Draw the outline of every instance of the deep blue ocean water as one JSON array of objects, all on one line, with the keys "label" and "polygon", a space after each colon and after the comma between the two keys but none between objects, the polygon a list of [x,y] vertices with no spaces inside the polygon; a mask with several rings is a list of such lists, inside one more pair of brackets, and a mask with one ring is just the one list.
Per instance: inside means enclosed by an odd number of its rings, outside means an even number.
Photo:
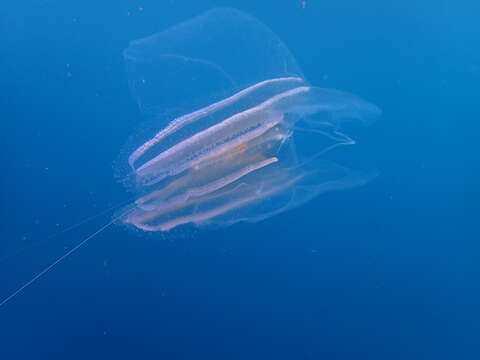
[{"label": "deep blue ocean water", "polygon": [[478,154],[480,58],[480,4],[476,1],[317,1],[313,0],[251,1],[72,1],[34,0],[4,3],[0,12],[0,126],[2,173],[0,184],[0,300],[6,297],[38,272],[111,219],[109,212],[66,232],[61,231],[126,200],[129,196],[114,177],[113,163],[130,135],[141,125],[142,117],[128,87],[122,52],[129,42],[169,27],[216,6],[230,6],[246,11],[268,25],[289,47],[311,84],[350,91],[378,105],[384,112],[375,124],[354,133],[364,160],[380,170],[380,176],[363,187],[327,193],[297,209],[255,224],[242,223],[218,230],[182,230],[167,234],[146,235],[118,226],[108,228],[0,309],[0,359],[465,359],[480,359],[480,250],[478,222]]}]

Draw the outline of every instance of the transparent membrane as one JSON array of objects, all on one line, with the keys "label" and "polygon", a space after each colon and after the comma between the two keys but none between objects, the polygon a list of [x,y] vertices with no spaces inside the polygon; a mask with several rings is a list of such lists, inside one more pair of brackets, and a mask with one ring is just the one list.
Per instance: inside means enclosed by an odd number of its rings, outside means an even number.
[{"label": "transparent membrane", "polygon": [[124,53],[132,93],[145,116],[153,120],[156,129],[140,140],[130,151],[127,159],[129,172],[125,177],[132,178],[138,197],[123,221],[145,231],[166,231],[185,224],[224,226],[240,221],[258,221],[302,204],[323,192],[362,185],[374,177],[376,173],[354,171],[326,159],[336,147],[354,144],[353,140],[341,131],[345,121],[367,124],[381,112],[377,107],[351,94],[336,90],[313,87],[306,81],[293,56],[283,42],[269,29],[253,17],[234,9],[213,9],[197,17],[140,40],[132,41]]}]

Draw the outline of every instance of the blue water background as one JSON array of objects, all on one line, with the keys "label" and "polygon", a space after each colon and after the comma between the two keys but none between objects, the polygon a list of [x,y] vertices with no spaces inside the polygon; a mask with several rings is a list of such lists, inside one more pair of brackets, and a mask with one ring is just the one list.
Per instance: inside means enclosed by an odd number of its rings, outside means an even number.
[{"label": "blue water background", "polygon": [[357,131],[358,151],[382,172],[378,178],[364,187],[325,194],[304,206],[257,224],[241,224],[215,231],[185,231],[166,236],[143,236],[119,226],[108,229],[0,309],[0,359],[480,359],[480,239],[478,225],[478,155],[480,56],[480,3],[476,1],[387,1],[371,0],[307,1],[304,8],[300,0],[184,1],[52,1],[5,2],[0,12],[0,128],[2,171],[0,179],[0,299],[110,219],[110,213],[58,236],[50,236],[128,198],[126,192],[113,176],[113,163],[127,139],[142,121],[129,91],[121,53],[130,40],[144,37],[216,6],[233,6],[250,13],[268,25],[287,44],[312,84],[350,91],[382,107],[383,115],[373,126]]}]

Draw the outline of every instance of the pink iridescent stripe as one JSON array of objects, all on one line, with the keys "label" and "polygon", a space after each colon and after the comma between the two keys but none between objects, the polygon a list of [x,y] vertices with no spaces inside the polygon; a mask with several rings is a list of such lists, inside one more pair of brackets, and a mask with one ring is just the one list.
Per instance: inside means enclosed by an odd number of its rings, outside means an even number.
[{"label": "pink iridescent stripe", "polygon": [[135,170],[134,164],[144,153],[157,144],[165,137],[187,125],[213,112],[223,108],[231,104],[255,90],[271,83],[292,81],[297,82],[302,82],[303,79],[296,77],[284,77],[286,78],[281,78],[266,80],[251,86],[227,98],[196,111],[175,119],[165,128],[154,136],[154,137],[143,144],[130,155],[128,161],[131,168]]}]

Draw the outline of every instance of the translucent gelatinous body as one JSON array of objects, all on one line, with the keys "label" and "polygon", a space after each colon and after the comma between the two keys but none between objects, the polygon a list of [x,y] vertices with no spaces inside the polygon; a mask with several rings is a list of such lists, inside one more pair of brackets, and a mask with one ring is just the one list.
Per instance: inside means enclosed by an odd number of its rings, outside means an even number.
[{"label": "translucent gelatinous body", "polygon": [[353,144],[352,140],[340,131],[343,120],[365,123],[380,113],[378,107],[345,92],[314,87],[308,84],[287,47],[267,27],[248,15],[233,9],[214,9],[198,17],[141,40],[134,41],[124,52],[133,93],[141,109],[160,123],[158,130],[136,146],[128,156],[129,176],[134,178],[138,197],[124,221],[146,231],[165,231],[189,223],[200,225],[226,225],[241,221],[257,221],[299,205],[325,191],[362,185],[373,177],[375,172],[356,172],[326,160],[326,153],[339,146]]}]

